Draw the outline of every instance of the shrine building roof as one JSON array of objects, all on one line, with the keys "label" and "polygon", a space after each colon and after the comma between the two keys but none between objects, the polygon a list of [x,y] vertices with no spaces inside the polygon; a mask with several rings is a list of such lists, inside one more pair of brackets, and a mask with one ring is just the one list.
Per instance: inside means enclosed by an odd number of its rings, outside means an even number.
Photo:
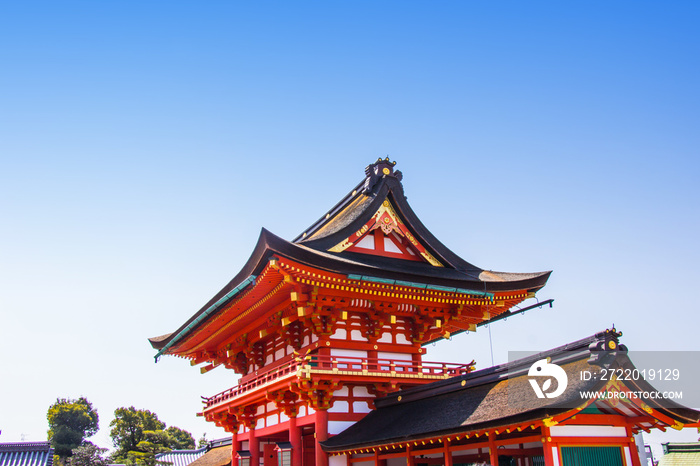
[{"label": "shrine building roof", "polygon": [[[700,412],[682,406],[670,400],[656,403],[648,400],[625,403],[610,403],[599,400],[582,401],[580,393],[608,390],[627,390],[659,393],[649,383],[642,380],[628,380],[618,383],[596,379],[602,369],[634,368],[625,346],[618,343],[619,333],[613,328],[581,340],[515,361],[444,380],[396,392],[375,401],[376,408],[360,421],[322,443],[323,449],[328,452],[336,452],[390,445],[451,435],[482,435],[495,429],[514,431],[526,430],[532,426],[562,423],[580,413],[593,412],[600,414],[621,414],[644,421],[643,429],[660,426],[696,425],[700,419]],[[530,382],[531,368],[543,359],[556,364],[566,373],[568,382],[564,393],[555,398],[536,398]],[[590,372],[593,376],[588,380],[582,380],[582,372]]]},{"label": "shrine building roof", "polygon": [[18,442],[16,443],[0,443],[0,465],[5,466],[52,466],[53,462],[53,455],[54,451],[48,442]]},{"label": "shrine building roof", "polygon": [[480,268],[462,259],[439,241],[423,224],[408,204],[401,182],[402,175],[388,159],[379,159],[365,169],[365,178],[335,206],[292,241],[281,238],[263,228],[251,256],[237,275],[207,303],[175,332],[150,339],[151,345],[159,351],[209,318],[208,313],[245,288],[255,286],[255,279],[273,258],[285,258],[315,269],[367,280],[437,287],[448,290],[481,294],[515,291],[535,292],[545,285],[551,272],[521,273],[498,272]]}]

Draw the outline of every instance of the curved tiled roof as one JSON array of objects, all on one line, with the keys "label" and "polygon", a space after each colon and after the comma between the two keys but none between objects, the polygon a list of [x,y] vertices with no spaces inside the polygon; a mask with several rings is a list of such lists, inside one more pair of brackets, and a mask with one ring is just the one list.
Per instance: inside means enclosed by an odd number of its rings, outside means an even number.
[{"label": "curved tiled roof", "polygon": [[[360,421],[322,443],[324,451],[333,452],[382,445],[457,433],[465,433],[532,422],[570,411],[582,404],[581,393],[599,391],[607,382],[594,378],[584,380],[579,375],[585,372],[594,373],[601,368],[634,367],[628,357],[626,348],[616,342],[619,335],[612,329],[566,345],[516,361],[444,380],[400,391],[375,401],[376,409]],[[534,363],[546,358],[560,366],[568,376],[567,390],[557,398],[537,398],[533,396],[528,371]],[[679,405],[671,401],[656,404],[649,400],[649,405],[672,420],[693,424],[700,420],[700,412]],[[635,389],[647,392],[657,392],[652,386],[640,380],[624,384],[633,384]],[[609,341],[615,341],[615,351],[606,350]]]},{"label": "curved tiled roof", "polygon": [[194,450],[172,450],[168,452],[157,454],[155,459],[169,463],[173,466],[187,466],[202,456],[207,452],[207,447]]},{"label": "curved tiled roof", "polygon": [[231,444],[214,448],[213,448],[189,465],[191,466],[223,466],[230,465],[232,460],[232,447]]},{"label": "curved tiled roof", "polygon": [[[545,285],[552,271],[532,273],[513,273],[485,270],[465,261],[440,242],[423,224],[411,208],[404,195],[400,172],[392,170],[395,163],[381,159],[365,168],[366,178],[322,217],[291,242],[283,239],[263,229],[251,256],[238,274],[207,303],[175,332],[150,339],[151,345],[162,352],[167,350],[173,343],[212,317],[209,313],[220,301],[240,287],[255,286],[250,284],[251,278],[258,274],[273,256],[284,257],[323,270],[341,273],[458,288],[479,292],[536,291]],[[403,223],[428,254],[433,256],[442,266],[438,267],[426,262],[414,261],[348,251],[334,252],[328,251],[354,234],[374,216],[386,200],[390,202]]]},{"label": "curved tiled roof", "polygon": [[700,443],[696,442],[691,443],[669,443],[663,444],[664,454],[659,461],[658,466],[688,466],[700,464]]},{"label": "curved tiled roof", "polygon": [[0,443],[0,466],[53,466],[53,449],[48,442],[20,442],[18,443]]}]

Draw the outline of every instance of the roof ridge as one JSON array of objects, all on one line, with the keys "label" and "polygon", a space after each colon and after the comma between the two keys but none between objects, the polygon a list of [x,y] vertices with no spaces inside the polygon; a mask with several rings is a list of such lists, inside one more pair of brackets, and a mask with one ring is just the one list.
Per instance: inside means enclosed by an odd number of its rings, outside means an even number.
[{"label": "roof ridge", "polygon": [[546,358],[555,360],[560,364],[577,360],[590,355],[591,351],[607,349],[604,345],[609,339],[614,339],[617,349],[626,353],[627,349],[624,345],[617,345],[617,338],[623,334],[613,327],[582,339],[512,361],[482,369],[459,376],[452,377],[447,379],[398,391],[384,397],[375,400],[375,406],[387,406],[398,403],[399,396],[404,402],[413,401],[436,395],[492,383],[505,378],[517,376],[526,373],[534,362]]},{"label": "roof ridge", "polygon": [[27,449],[50,448],[50,443],[47,441],[39,441],[35,442],[18,442],[0,443],[0,449],[12,449],[20,447]]},{"label": "roof ridge", "polygon": [[299,241],[312,234],[322,226],[325,222],[327,220],[334,215],[339,212],[360,194],[360,188],[365,184],[366,178],[365,178],[351,191],[347,194],[337,203],[322,216],[291,241],[294,243],[298,243]]}]

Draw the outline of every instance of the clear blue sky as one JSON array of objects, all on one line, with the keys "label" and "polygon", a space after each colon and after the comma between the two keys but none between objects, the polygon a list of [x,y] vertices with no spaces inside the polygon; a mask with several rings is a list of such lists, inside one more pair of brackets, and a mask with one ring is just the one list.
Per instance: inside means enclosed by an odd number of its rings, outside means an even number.
[{"label": "clear blue sky", "polygon": [[[491,326],[496,363],[505,361],[509,350],[544,350],[591,334],[615,323],[631,350],[699,350],[697,302],[700,225],[698,174],[700,155],[700,6],[695,2],[181,2],[5,2],[0,11],[0,355],[0,441],[45,439],[45,410],[58,397],[88,396],[99,410],[102,429],[93,441],[109,447],[108,424],[116,407],[133,405],[157,412],[163,421],[212,438],[225,435],[195,416],[201,395],[211,395],[236,383],[233,374],[220,369],[203,376],[181,359],[165,358],[156,366],[146,338],[174,330],[238,272],[252,250],[261,226],[291,240],[362,179],[364,166],[386,154],[399,163],[410,204],[434,234],[465,259],[484,268],[509,271],[555,270],[541,297],[557,299],[555,307]],[[491,365],[487,330],[429,348],[428,360],[477,360],[479,368]]]}]

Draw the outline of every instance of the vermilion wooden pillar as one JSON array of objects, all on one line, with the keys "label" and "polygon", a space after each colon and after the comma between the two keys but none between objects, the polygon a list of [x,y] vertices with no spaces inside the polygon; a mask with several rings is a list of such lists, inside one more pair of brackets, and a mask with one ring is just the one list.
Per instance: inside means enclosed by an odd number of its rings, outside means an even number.
[{"label": "vermilion wooden pillar", "polygon": [[407,461],[407,466],[415,466],[415,457],[412,453],[412,447],[408,444],[406,449]]},{"label": "vermilion wooden pillar", "polygon": [[452,455],[449,449],[449,443],[446,441],[444,441],[444,465],[447,466],[453,466],[453,462]]},{"label": "vermilion wooden pillar", "polygon": [[300,429],[297,426],[297,421],[296,417],[290,417],[289,422],[289,440],[292,445],[292,461],[291,466],[302,466],[303,460],[302,442]]},{"label": "vermilion wooden pillar", "polygon": [[325,441],[328,437],[328,412],[324,409],[318,409],[315,414],[315,433],[316,437],[315,454],[315,466],[328,466],[328,458],[319,443]]},{"label": "vermilion wooden pillar", "polygon": [[554,457],[553,446],[551,443],[545,443],[544,448],[544,456],[545,466],[553,466],[555,465],[554,461]]},{"label": "vermilion wooden pillar", "polygon": [[232,466],[238,466],[238,460],[236,457],[237,453],[240,449],[240,442],[238,439],[238,433],[237,431],[232,434],[232,453],[231,451],[232,457]]},{"label": "vermilion wooden pillar", "polygon": [[251,466],[259,466],[259,458],[260,454],[259,449],[259,441],[255,434],[255,429],[249,429],[249,449],[251,456],[251,463],[250,461]]},{"label": "vermilion wooden pillar", "polygon": [[629,448],[632,462],[632,466],[642,466],[639,456],[639,451],[637,450],[636,443],[631,427],[627,425],[626,429],[628,438],[630,439]]},{"label": "vermilion wooden pillar", "polygon": [[553,466],[555,465],[553,457],[554,453],[553,452],[553,444],[551,443],[551,439],[550,435],[549,428],[543,426],[541,431],[542,433],[542,439],[544,455],[545,466]]},{"label": "vermilion wooden pillar", "polygon": [[494,434],[490,434],[492,435],[489,438],[489,452],[490,462],[492,466],[498,466],[498,453],[494,438],[493,439]]}]

